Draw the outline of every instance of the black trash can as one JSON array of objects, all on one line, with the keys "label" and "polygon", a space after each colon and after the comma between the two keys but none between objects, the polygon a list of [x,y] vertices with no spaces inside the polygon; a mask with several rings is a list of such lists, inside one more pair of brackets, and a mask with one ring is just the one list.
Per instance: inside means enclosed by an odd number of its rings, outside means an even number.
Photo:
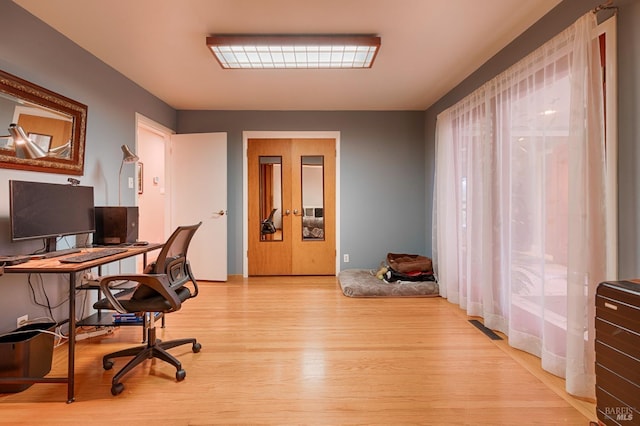
[{"label": "black trash can", "polygon": [[[35,378],[41,378],[50,372],[51,368],[54,340],[54,335],[42,331],[53,331],[57,324],[52,322],[28,324],[13,331],[18,333],[5,335],[0,337],[0,378],[20,378],[24,377]],[[13,393],[20,392],[30,387],[32,383],[20,384],[8,384],[0,383],[0,393]]]}]

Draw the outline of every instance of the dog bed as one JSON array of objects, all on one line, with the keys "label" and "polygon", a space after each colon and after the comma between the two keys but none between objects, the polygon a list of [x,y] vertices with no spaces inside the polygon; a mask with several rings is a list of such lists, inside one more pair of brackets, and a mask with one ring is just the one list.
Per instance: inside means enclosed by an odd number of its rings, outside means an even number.
[{"label": "dog bed", "polygon": [[341,288],[344,295],[350,297],[433,297],[439,295],[439,290],[438,283],[434,281],[425,281],[413,282],[401,281],[388,283],[375,277],[374,271],[362,269],[348,269],[340,272],[338,276]]}]

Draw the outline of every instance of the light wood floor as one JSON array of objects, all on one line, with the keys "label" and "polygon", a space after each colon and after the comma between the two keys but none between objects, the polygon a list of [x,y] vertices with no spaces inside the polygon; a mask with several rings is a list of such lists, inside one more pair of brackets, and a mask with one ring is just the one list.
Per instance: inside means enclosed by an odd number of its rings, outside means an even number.
[{"label": "light wood floor", "polygon": [[[193,354],[188,345],[170,350],[180,358],[187,373],[185,381],[175,382],[175,368],[163,362],[150,359],[124,378],[125,392],[114,398],[110,393],[110,377],[125,363],[121,358],[110,372],[102,370],[101,355],[111,351],[140,343],[139,327],[123,327],[108,335],[78,342],[76,361],[76,403],[66,404],[66,384],[36,384],[21,393],[0,395],[0,423],[16,425],[48,424],[71,425],[101,424],[156,425],[265,424],[272,425],[312,424],[333,425],[356,424],[367,425],[434,424],[498,425],[553,424],[588,425],[595,417],[594,405],[574,399],[563,392],[563,381],[541,371],[537,359],[509,348],[504,342],[493,342],[472,326],[462,311],[442,298],[394,298],[358,299],[342,296],[336,277],[270,278],[232,279],[226,283],[201,283],[201,296],[185,303],[182,310],[167,317],[167,328],[158,331],[162,339],[196,336],[203,345],[201,353]],[[52,374],[66,371],[66,345],[55,350]]]}]

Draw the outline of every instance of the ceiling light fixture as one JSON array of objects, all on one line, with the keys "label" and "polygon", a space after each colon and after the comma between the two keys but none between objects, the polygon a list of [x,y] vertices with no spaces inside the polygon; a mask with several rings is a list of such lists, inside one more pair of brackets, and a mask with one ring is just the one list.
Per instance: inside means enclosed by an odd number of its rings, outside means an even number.
[{"label": "ceiling light fixture", "polygon": [[366,35],[214,35],[206,38],[206,43],[222,67],[226,69],[351,69],[371,68],[381,45],[381,37]]}]

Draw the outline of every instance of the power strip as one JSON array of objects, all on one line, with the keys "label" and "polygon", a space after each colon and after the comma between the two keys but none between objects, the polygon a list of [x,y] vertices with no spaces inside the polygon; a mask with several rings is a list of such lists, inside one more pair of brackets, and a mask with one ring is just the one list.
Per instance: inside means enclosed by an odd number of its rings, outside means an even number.
[{"label": "power strip", "polygon": [[92,331],[76,334],[76,341],[79,341],[84,340],[90,338],[113,333],[114,328],[112,327],[106,327]]}]

